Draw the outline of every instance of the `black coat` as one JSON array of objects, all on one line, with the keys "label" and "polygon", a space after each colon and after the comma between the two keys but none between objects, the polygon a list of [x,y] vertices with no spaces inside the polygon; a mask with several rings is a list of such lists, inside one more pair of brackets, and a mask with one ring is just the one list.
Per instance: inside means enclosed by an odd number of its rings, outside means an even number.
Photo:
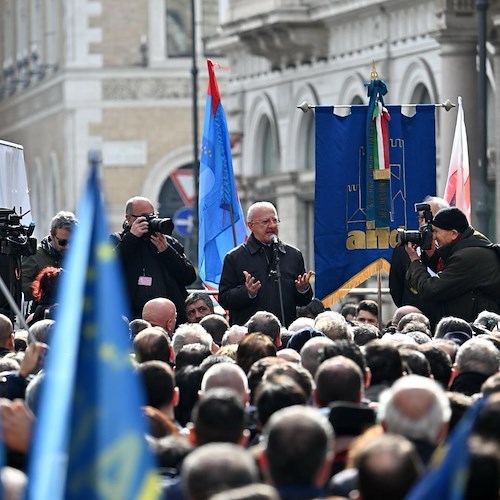
[{"label": "black coat", "polygon": [[[115,233],[111,237],[119,253],[127,289],[133,318],[141,318],[143,305],[151,299],[161,297],[170,299],[175,304],[177,311],[177,325],[187,321],[184,303],[187,293],[185,287],[195,281],[196,273],[193,266],[184,253],[184,248],[177,239],[166,235],[168,246],[164,252],[158,253],[156,247],[146,238],[139,238],[127,231],[123,233]],[[152,278],[150,286],[139,285],[139,278],[143,277]]]},{"label": "black coat", "polygon": [[418,261],[412,262],[408,270],[407,277],[411,285],[418,293],[425,302],[431,303],[435,317],[453,316],[461,318],[469,322],[474,321],[479,313],[485,309],[499,314],[500,280],[500,262],[494,249],[482,245],[490,243],[485,237],[469,228],[462,234],[461,238],[454,243],[440,248],[438,252],[443,261],[443,266],[436,276],[431,277],[422,263]]},{"label": "black coat", "polygon": [[[278,287],[275,270],[275,257],[272,251],[270,258],[263,246],[252,234],[246,242],[233,249],[225,256],[219,289],[219,301],[221,306],[229,310],[231,324],[244,325],[256,311],[269,311],[276,315],[281,321],[281,317]],[[280,243],[278,247],[280,261],[282,292],[286,327],[296,318],[296,306],[302,306],[308,304],[311,300],[313,295],[311,287],[306,293],[299,293],[294,285],[298,276],[305,273],[304,258],[299,250],[291,246]],[[262,285],[255,298],[250,298],[247,293],[243,271],[250,273],[255,279],[260,281]]]}]

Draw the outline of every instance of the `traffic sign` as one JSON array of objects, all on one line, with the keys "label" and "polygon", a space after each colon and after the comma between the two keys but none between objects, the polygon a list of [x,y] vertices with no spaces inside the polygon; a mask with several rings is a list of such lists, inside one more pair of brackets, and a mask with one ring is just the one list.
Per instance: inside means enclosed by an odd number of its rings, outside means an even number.
[{"label": "traffic sign", "polygon": [[185,237],[191,237],[193,232],[194,216],[192,207],[185,206],[179,209],[175,212],[173,217],[173,221],[175,225],[175,229],[180,236]]}]

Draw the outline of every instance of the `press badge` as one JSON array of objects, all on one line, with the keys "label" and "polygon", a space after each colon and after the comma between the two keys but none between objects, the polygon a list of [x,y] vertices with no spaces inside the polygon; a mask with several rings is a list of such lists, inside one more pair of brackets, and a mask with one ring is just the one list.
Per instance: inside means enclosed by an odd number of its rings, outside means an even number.
[{"label": "press badge", "polygon": [[138,280],[138,285],[141,286],[152,286],[152,277],[144,276],[140,276]]}]

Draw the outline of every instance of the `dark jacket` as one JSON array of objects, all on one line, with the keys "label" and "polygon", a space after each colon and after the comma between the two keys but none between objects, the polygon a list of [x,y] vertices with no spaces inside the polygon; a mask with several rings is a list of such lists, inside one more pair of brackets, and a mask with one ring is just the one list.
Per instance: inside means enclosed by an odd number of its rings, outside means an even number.
[{"label": "dark jacket", "polygon": [[[120,233],[115,233],[110,237],[119,253],[131,307],[132,318],[141,318],[143,305],[151,299],[161,297],[170,299],[175,304],[177,311],[177,325],[187,321],[184,303],[187,293],[185,287],[195,281],[196,275],[194,268],[184,253],[184,249],[178,240],[170,236],[166,236],[168,247],[164,252],[158,253],[156,247],[146,238],[139,238],[127,231]],[[139,277],[152,278],[150,287],[139,284]]]},{"label": "dark jacket", "polygon": [[56,251],[50,243],[50,237],[48,236],[43,238],[38,247],[35,255],[23,257],[22,262],[22,290],[25,296],[25,301],[33,300],[31,285],[41,270],[47,267],[61,267],[62,263],[63,255]]},{"label": "dark jacket", "polygon": [[470,226],[457,241],[438,250],[443,264],[442,270],[435,276],[431,277],[427,272],[425,265],[418,261],[412,262],[409,267],[407,277],[411,285],[425,302],[432,302],[434,320],[446,316],[455,316],[470,322],[474,321],[479,313],[486,309],[493,312],[500,312],[498,300],[500,291],[500,263],[495,250],[485,245],[489,245],[489,241],[483,235],[475,232]]},{"label": "dark jacket", "polygon": [[[273,254],[269,257],[263,245],[252,234],[247,241],[230,251],[225,258],[219,288],[219,301],[222,306],[229,310],[230,323],[242,325],[256,312],[262,310],[271,312],[281,319],[280,305],[278,287],[275,270],[275,258]],[[285,320],[286,327],[296,318],[296,306],[307,305],[311,300],[313,295],[311,287],[306,293],[300,293],[295,286],[295,281],[297,277],[305,272],[304,260],[300,251],[294,247],[280,243],[278,247],[280,262],[282,290]],[[250,298],[245,287],[245,279],[243,271],[250,273],[255,279],[260,281],[262,285],[255,298]]]},{"label": "dark jacket", "polygon": [[[410,260],[404,245],[397,245],[394,249],[391,261],[391,266],[389,274],[389,285],[390,293],[394,303],[398,308],[405,305],[412,305],[421,310],[427,317],[430,313],[429,309],[430,305],[425,303],[421,296],[412,290],[406,276],[407,271],[410,264]],[[425,265],[435,271],[438,259],[436,251],[430,259],[424,251],[422,254],[422,260]]]}]

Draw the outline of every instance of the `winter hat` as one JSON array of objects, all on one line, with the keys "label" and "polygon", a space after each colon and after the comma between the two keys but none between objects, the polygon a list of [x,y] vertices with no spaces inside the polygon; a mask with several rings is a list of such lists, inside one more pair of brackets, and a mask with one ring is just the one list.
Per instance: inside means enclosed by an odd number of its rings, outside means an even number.
[{"label": "winter hat", "polygon": [[469,223],[465,214],[459,208],[455,207],[442,208],[444,209],[439,210],[432,221],[432,225],[439,228],[446,230],[450,230],[454,229],[461,233],[462,233],[469,227]]}]

